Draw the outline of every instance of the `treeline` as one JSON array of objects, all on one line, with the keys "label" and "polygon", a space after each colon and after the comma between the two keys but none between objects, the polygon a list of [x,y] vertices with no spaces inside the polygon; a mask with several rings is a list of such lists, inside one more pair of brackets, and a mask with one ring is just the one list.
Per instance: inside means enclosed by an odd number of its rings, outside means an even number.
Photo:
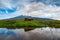
[{"label": "treeline", "polygon": [[30,21],[26,20],[28,21],[24,20],[0,20],[0,28],[9,28],[13,29],[18,28],[33,28],[31,29],[35,28],[46,27],[51,27],[60,28],[60,21],[58,20],[32,20]]}]

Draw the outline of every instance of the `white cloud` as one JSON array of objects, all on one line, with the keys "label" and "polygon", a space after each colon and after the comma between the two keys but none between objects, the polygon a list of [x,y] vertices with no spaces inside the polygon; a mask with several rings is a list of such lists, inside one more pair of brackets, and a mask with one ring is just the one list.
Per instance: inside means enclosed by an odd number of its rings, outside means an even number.
[{"label": "white cloud", "polygon": [[[14,5],[9,3],[8,1],[8,4],[3,0],[5,2],[3,3],[7,8],[11,8],[13,7],[11,6],[16,7],[18,6],[17,11],[11,14],[7,14],[7,15],[0,16],[0,19],[12,18],[18,16],[22,15],[35,17],[44,18],[49,18],[53,19],[60,20],[60,7],[58,7],[54,5],[53,6],[51,5],[46,5],[41,2],[35,3],[37,2],[29,3],[29,2],[34,0],[20,0],[16,3]],[[21,5],[23,5],[23,8],[20,9]],[[9,0],[12,1],[14,0]],[[4,18],[4,16],[5,16],[5,17]]]},{"label": "white cloud", "polygon": [[55,6],[50,5],[46,5],[40,2],[39,3],[35,3],[28,5],[24,6],[26,7],[22,9],[21,12],[22,14],[23,12],[23,16],[24,15],[36,17],[45,18],[49,18],[53,19],[60,20],[60,7],[58,7],[54,5]]},{"label": "white cloud", "polygon": [[[12,8],[12,5],[8,2],[5,0],[0,0],[0,6],[1,4],[2,8]],[[4,7],[3,6],[4,4]]]}]

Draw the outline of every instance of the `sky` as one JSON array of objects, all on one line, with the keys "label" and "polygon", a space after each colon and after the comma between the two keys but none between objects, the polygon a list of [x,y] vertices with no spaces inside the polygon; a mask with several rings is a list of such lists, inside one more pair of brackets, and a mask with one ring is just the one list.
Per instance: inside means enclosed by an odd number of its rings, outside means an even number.
[{"label": "sky", "polygon": [[3,19],[7,19],[12,18],[23,15],[25,16],[29,16],[41,18],[48,18],[58,20],[60,20],[60,0],[0,0],[0,20]]}]

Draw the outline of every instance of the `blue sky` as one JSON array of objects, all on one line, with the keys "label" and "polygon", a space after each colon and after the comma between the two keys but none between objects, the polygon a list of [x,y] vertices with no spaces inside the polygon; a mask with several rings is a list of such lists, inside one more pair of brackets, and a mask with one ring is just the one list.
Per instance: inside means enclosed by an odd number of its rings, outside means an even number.
[{"label": "blue sky", "polygon": [[0,10],[1,14],[5,14],[7,10],[8,13],[12,13],[16,11],[16,8],[10,9],[1,9],[0,7]]},{"label": "blue sky", "polygon": [[37,17],[42,18],[49,18],[53,19],[60,20],[60,0],[0,0],[0,19],[6,19],[11,18],[22,15],[27,16]]}]

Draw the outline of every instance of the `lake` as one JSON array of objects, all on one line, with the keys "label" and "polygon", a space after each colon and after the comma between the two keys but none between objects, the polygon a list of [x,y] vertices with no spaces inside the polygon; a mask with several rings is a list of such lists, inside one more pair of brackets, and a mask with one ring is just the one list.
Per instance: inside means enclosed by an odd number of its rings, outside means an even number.
[{"label": "lake", "polygon": [[51,28],[48,27],[44,28],[37,28],[33,30],[29,31],[25,32],[27,31],[24,31],[24,29],[12,29],[0,28],[0,40],[60,40],[60,28]]}]

